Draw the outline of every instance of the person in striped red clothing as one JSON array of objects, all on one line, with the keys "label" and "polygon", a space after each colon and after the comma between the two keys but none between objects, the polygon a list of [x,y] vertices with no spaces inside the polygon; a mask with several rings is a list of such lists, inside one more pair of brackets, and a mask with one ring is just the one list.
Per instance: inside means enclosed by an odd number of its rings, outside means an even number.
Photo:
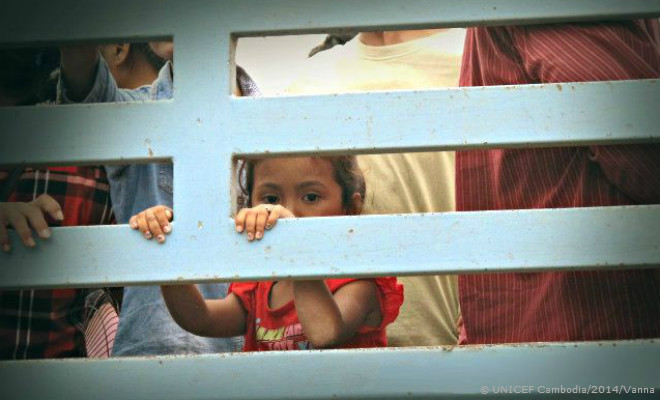
[{"label": "person in striped red clothing", "polygon": [[[557,341],[613,340],[658,337],[660,333],[660,279],[657,270],[615,270],[473,275],[459,276],[460,307],[462,311],[461,342],[470,344]],[[457,209],[461,211],[605,206],[660,203],[660,146],[656,144],[522,149],[477,150],[457,153]],[[460,86],[478,86],[618,80],[658,78],[660,74],[660,32],[657,19],[631,21],[504,27],[478,27],[468,29],[460,81]]]}]

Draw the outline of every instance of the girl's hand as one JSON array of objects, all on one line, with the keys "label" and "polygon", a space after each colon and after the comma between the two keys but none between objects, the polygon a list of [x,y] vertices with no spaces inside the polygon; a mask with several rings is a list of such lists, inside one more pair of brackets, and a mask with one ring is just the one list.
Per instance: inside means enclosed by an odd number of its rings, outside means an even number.
[{"label": "girl's hand", "polygon": [[171,232],[172,228],[169,222],[173,220],[173,209],[163,205],[149,208],[130,218],[129,223],[132,228],[141,231],[146,239],[149,240],[155,237],[157,241],[161,244],[165,242],[165,234],[169,234]]},{"label": "girl's hand", "polygon": [[41,239],[47,239],[52,235],[45,218],[43,214],[48,213],[55,221],[62,221],[64,217],[60,206],[58,202],[48,195],[45,194],[40,196],[32,202],[6,202],[0,203],[0,246],[2,246],[2,251],[7,252],[11,251],[11,245],[7,231],[7,226],[12,226],[20,237],[23,243],[27,247],[35,247],[36,245],[31,232],[33,229]]},{"label": "girl's hand", "polygon": [[281,205],[267,204],[261,204],[254,207],[241,209],[235,217],[235,228],[238,233],[246,232],[248,241],[262,238],[264,233],[265,229],[270,229],[276,224],[278,219],[283,218],[293,218],[296,216],[290,211]]}]

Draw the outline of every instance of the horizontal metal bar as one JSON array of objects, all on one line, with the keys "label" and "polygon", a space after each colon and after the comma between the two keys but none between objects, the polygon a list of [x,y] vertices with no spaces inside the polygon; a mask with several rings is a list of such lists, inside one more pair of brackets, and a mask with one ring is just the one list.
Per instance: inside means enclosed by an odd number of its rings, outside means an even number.
[{"label": "horizontal metal bar", "polygon": [[[475,25],[511,25],[596,20],[606,20],[656,17],[660,15],[660,4],[642,0],[636,0],[626,4],[612,0],[583,0],[578,2],[567,0],[539,1],[507,0],[464,1],[412,0],[395,1],[391,0],[363,0],[359,1],[343,0],[328,2],[321,0],[298,2],[294,0],[254,0],[241,2],[229,10],[230,19],[241,22],[231,28],[242,36],[255,36],[267,34],[320,33],[350,27],[354,30],[376,30],[417,29],[435,27],[465,27]],[[263,19],[255,16],[255,8],[257,15],[263,15]]]},{"label": "horizontal metal bar", "polygon": [[71,228],[56,229],[52,238],[31,250],[16,245],[12,254],[0,254],[0,288],[43,287],[70,287],[214,281],[263,280],[333,276],[413,275],[435,273],[469,273],[611,268],[644,268],[660,266],[660,206],[475,212],[386,216],[340,217],[280,220],[276,229],[269,231],[261,241],[251,243],[233,231],[233,221],[209,215],[191,205],[187,219],[177,221],[164,246],[146,240],[126,226]]},{"label": "horizontal metal bar", "polygon": [[656,339],[620,342],[561,343],[433,348],[418,348],[241,353],[187,357],[116,358],[107,360],[80,359],[0,362],[0,397],[4,398],[129,399],[327,399],[331,398],[376,399],[431,398],[435,399],[530,398],[610,398],[619,394],[634,393],[640,398],[656,398],[660,390],[660,343]]},{"label": "horizontal metal bar", "polygon": [[479,148],[548,146],[608,143],[657,142],[660,138],[660,81],[656,80],[601,82],[487,87],[349,94],[312,97],[304,96],[250,99],[238,97],[231,102],[232,115],[243,123],[231,125],[234,152],[242,155],[267,152],[271,154],[312,152],[329,153],[350,149],[354,152],[377,152]]},{"label": "horizontal metal bar", "polygon": [[236,98],[231,100],[229,116],[240,123],[224,125],[214,113],[224,109],[222,99],[216,99],[214,109],[196,107],[194,102],[170,101],[148,103],[0,108],[0,120],[6,140],[0,151],[0,163],[70,163],[126,159],[147,161],[154,157],[164,158],[187,154],[183,149],[194,151],[195,147],[227,149],[241,155],[267,152],[271,154],[408,151],[415,150],[539,146],[599,143],[657,142],[660,138],[660,81],[656,80],[489,87],[353,94],[311,97],[303,96],[272,98]]},{"label": "horizontal metal bar", "polygon": [[430,0],[336,0],[329,2],[322,0],[244,0],[237,2],[190,0],[183,2],[175,0],[155,0],[147,1],[117,0],[112,2],[94,1],[61,0],[56,3],[39,0],[25,0],[18,2],[0,2],[0,36],[2,43],[25,43],[54,42],[86,39],[151,38],[175,35],[187,31],[195,31],[206,35],[214,32],[237,33],[248,35],[322,32],[347,27],[362,30],[451,26],[521,24],[527,24],[582,20],[655,17],[660,16],[660,5],[657,1],[639,0],[583,0],[578,2],[571,0],[538,1],[518,0],[487,0],[462,2]]},{"label": "horizontal metal bar", "polygon": [[35,165],[33,164],[102,163],[111,160],[124,160],[153,162],[160,159],[171,158],[175,152],[170,140],[177,138],[183,141],[194,124],[194,118],[178,118],[173,102],[169,101],[155,102],[96,104],[78,104],[74,105],[0,108],[0,125],[2,129],[3,144],[0,148],[0,165],[17,164]]}]

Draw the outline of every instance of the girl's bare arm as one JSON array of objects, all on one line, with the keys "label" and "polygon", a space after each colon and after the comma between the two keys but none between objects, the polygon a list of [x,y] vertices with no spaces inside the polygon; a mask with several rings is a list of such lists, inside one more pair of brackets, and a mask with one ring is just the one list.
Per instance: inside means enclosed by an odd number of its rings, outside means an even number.
[{"label": "girl's bare arm", "polygon": [[379,304],[376,284],[369,280],[361,280],[349,283],[341,288],[333,295],[328,288],[325,282],[321,280],[311,281],[294,281],[293,287],[294,299],[299,320],[308,339],[315,348],[324,348],[339,345],[350,339],[361,325],[365,324],[377,326],[382,318]]},{"label": "girl's bare arm", "polygon": [[231,293],[224,299],[205,300],[195,285],[177,285],[173,286],[160,286],[166,304],[173,318],[181,328],[196,335],[210,337],[230,337],[243,334],[245,330],[246,315],[238,297]]}]

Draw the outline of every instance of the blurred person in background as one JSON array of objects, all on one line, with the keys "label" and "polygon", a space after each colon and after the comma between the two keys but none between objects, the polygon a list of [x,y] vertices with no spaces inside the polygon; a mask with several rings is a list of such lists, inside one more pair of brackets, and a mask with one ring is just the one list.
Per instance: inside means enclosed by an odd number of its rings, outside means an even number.
[{"label": "blurred person in background", "polygon": [[[459,279],[462,316],[461,344],[477,344],[564,341],[589,341],[655,338],[660,336],[660,277],[658,270],[616,270],[570,271],[461,275]],[[660,204],[660,144],[632,144],[570,147],[504,149],[463,151],[457,153],[457,207],[459,211],[586,207],[649,204]],[[461,86],[479,86],[647,79],[660,78],[660,32],[658,20],[647,20],[554,24],[502,27],[477,27],[468,29],[460,82]],[[620,107],[635,107],[634,103],[622,103]]]},{"label": "blurred person in background", "polygon": [[[433,29],[422,30],[362,32],[342,46],[336,46],[316,54],[306,62],[299,76],[287,89],[288,94],[324,94],[369,91],[457,87],[465,29]],[[421,152],[392,154],[357,155],[358,162],[365,175],[367,193],[362,214],[383,214],[445,212],[455,210],[454,179],[454,152]],[[403,276],[399,278],[405,289],[406,295],[397,320],[387,328],[388,346],[423,346],[456,344],[458,339],[457,326],[460,312],[458,303],[457,278],[452,275]],[[328,39],[320,47],[327,46]]]},{"label": "blurred person in background", "polygon": [[[8,291],[0,292],[3,343],[0,358],[80,357],[108,357],[112,349],[118,322],[118,311],[121,300],[121,288],[95,290],[71,289]],[[25,245],[32,247],[37,244],[29,230],[36,232],[41,239],[48,239],[51,233],[47,226],[78,226],[114,223],[109,195],[109,185],[103,166],[85,167],[19,168],[0,170],[0,187],[4,196],[0,200],[10,202],[0,203],[0,217],[17,230]],[[56,97],[56,86],[59,75],[59,49],[26,49],[3,51],[0,60],[0,97],[5,105],[53,104]],[[122,88],[136,89],[148,85],[154,80],[165,61],[151,52],[148,43],[114,43],[99,47]],[[11,251],[8,236],[3,233],[2,246]]]},{"label": "blurred person in background", "polygon": [[[157,77],[158,73],[165,63],[164,59],[154,54],[147,42],[135,43],[122,42],[103,45],[98,48],[117,84],[119,88],[140,90],[146,93],[150,90],[150,85]],[[115,288],[109,293],[105,290],[97,290],[90,293],[86,300],[86,331],[85,338],[88,357],[108,357],[112,353],[119,321],[118,313],[123,296],[123,288]],[[106,166],[111,172],[118,173],[116,167]]]},{"label": "blurred person in background", "polygon": [[[22,244],[28,247],[38,247],[38,240],[47,240],[51,235],[51,227],[64,226],[104,225],[113,223],[108,182],[104,169],[99,166],[71,167],[32,167],[20,166],[9,168],[0,166],[0,245],[4,253],[11,253],[13,247],[21,244],[11,242],[7,228],[15,230]],[[54,289],[36,290],[0,290],[0,359],[19,359],[81,357],[86,355],[84,335],[85,327],[85,297],[89,291],[82,289]],[[0,50],[0,106],[27,106],[53,102],[55,95],[56,70],[59,64],[59,50],[49,48]],[[11,254],[0,254],[0,257],[11,257]]]}]

